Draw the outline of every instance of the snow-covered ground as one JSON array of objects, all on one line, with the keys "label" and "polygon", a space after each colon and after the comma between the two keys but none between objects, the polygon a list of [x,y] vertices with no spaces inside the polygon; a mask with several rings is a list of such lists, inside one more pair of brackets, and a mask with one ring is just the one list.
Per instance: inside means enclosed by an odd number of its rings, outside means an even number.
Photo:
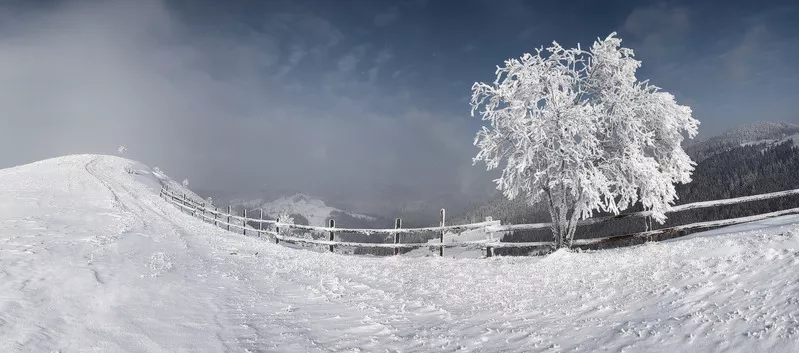
[{"label": "snow-covered ground", "polygon": [[291,249],[224,231],[184,214],[158,197],[161,182],[172,182],[155,175],[143,165],[116,157],[85,155],[53,159],[0,171],[0,352],[215,352],[278,351],[283,352],[362,351],[443,352],[454,351],[527,352],[532,351],[799,352],[799,215],[702,233],[678,240],[623,249],[583,253],[557,252],[544,258],[512,258],[470,259],[394,257],[386,258],[358,257]]}]

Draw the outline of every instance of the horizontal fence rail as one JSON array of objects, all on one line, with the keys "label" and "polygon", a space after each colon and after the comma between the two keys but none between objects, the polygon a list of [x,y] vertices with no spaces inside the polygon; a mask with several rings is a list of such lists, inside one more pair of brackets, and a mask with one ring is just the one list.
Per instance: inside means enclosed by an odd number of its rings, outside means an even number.
[{"label": "horizontal fence rail", "polygon": [[[664,213],[672,213],[690,210],[729,205],[747,202],[758,201],[794,195],[799,195],[799,189],[791,190],[734,198],[718,200],[705,201],[674,206]],[[584,226],[598,224],[626,218],[640,218],[652,216],[652,211],[640,211],[625,214],[596,217],[578,221],[577,226]],[[530,230],[551,228],[552,223],[533,223],[531,224],[522,224],[493,226],[486,229],[492,232],[506,232],[520,230]]]},{"label": "horizontal fence rail", "polygon": [[617,241],[621,241],[632,238],[640,238],[646,241],[660,240],[657,236],[675,233],[727,226],[750,222],[787,215],[799,214],[799,208],[793,208],[784,210],[744,217],[694,223],[655,230],[627,235],[607,237],[603,238],[574,240],[574,244],[578,246],[587,246]]},{"label": "horizontal fence rail", "polygon": [[[544,223],[501,225],[500,221],[489,220],[476,223],[445,226],[445,210],[441,210],[440,227],[401,228],[401,220],[397,219],[395,229],[385,229],[337,228],[331,219],[328,227],[291,224],[263,218],[263,210],[259,210],[259,218],[247,217],[245,209],[242,216],[233,214],[230,205],[227,212],[222,212],[213,206],[162,187],[161,197],[204,221],[229,230],[237,229],[246,235],[248,231],[259,236],[266,235],[273,237],[277,241],[325,246],[332,252],[335,246],[394,249],[394,255],[398,254],[399,249],[438,248],[441,257],[445,248],[455,248],[478,249],[485,251],[485,256],[492,256],[494,248],[551,248],[555,242],[502,242],[495,238],[493,234],[525,230],[530,230],[550,228],[552,223]],[[611,245],[621,246],[637,244],[649,241],[663,240],[685,235],[692,231],[739,224],[786,215],[799,214],[799,207],[779,211],[743,217],[695,223],[631,234],[591,239],[578,239],[573,242],[574,247],[588,249]],[[799,195],[799,189],[791,190],[735,198],[698,202],[671,207],[666,213],[751,202],[795,195]],[[351,233],[367,235],[393,235],[394,243],[371,243],[336,241],[334,235],[338,233]],[[625,214],[590,218],[578,222],[578,226],[583,226],[609,222],[620,219],[651,216],[652,211],[641,211]],[[444,243],[444,233],[460,233],[473,230],[482,230],[491,236],[487,239]],[[438,232],[440,240],[421,243],[399,243],[399,234],[410,234],[423,232]],[[329,234],[328,240],[296,237],[280,233],[281,229],[295,229]],[[274,227],[275,231],[264,229],[264,224]],[[248,223],[257,224],[257,228],[252,226],[248,227]]]}]

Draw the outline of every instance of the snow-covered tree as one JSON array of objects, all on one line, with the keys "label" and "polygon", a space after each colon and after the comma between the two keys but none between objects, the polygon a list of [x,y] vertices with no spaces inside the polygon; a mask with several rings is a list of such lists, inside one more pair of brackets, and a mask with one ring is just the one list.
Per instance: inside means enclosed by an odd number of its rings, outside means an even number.
[{"label": "snow-covered tree", "polygon": [[182,185],[185,188],[189,186],[189,182],[187,178],[183,180]]},{"label": "snow-covered tree", "polygon": [[285,212],[281,211],[278,216],[277,218],[277,222],[279,223],[288,224],[294,224],[294,218],[287,212]]},{"label": "snow-covered tree", "polygon": [[120,154],[118,155],[123,155],[127,152],[127,148],[123,145],[118,147],[117,152]]},{"label": "snow-covered tree", "polygon": [[[277,217],[276,222],[286,225],[291,225],[295,224],[294,219],[289,213],[284,211],[280,211]],[[294,229],[287,227],[282,227],[280,233],[284,236],[294,236]],[[275,231],[275,229],[273,228],[270,230]]]},{"label": "snow-covered tree", "polygon": [[640,201],[659,224],[666,220],[665,213],[676,198],[674,183],[688,183],[695,164],[680,146],[685,134],[692,138],[697,134],[699,122],[691,116],[691,108],[676,104],[674,96],[645,81],[637,81],[636,72],[641,65],[630,48],[621,47],[621,40],[613,33],[603,40],[598,39],[589,50],[566,49],[555,43],[550,47],[536,49],[535,54],[525,54],[519,59],[509,59],[496,72],[496,80],[492,83],[475,83],[472,88],[472,115],[478,110],[483,121],[490,122],[490,127],[484,127],[477,133],[474,143],[480,150],[473,162],[485,161],[488,170],[504,165],[501,176],[495,180],[498,189],[511,199],[521,195],[531,204],[545,202],[549,210],[556,247],[570,247],[578,220],[588,218],[596,209],[616,214]]}]

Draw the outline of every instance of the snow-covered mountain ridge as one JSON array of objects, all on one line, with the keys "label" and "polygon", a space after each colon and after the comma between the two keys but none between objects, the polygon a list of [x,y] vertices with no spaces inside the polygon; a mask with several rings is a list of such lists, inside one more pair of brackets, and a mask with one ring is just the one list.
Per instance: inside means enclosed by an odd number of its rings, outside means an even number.
[{"label": "snow-covered mountain ridge", "polygon": [[778,144],[792,139],[795,144],[799,139],[799,125],[786,122],[756,122],[758,123],[749,124],[736,127],[716,136],[686,146],[685,150],[695,161],[699,162],[714,155],[724,152],[732,148],[749,145],[766,144]]},{"label": "snow-covered mountain ridge", "polygon": [[785,136],[781,138],[769,139],[765,139],[754,141],[741,143],[740,146],[768,145],[776,145],[784,143],[790,141],[795,145],[799,145],[799,133],[796,134]]},{"label": "snow-covered mountain ridge", "polygon": [[262,199],[242,200],[235,200],[231,201],[231,205],[253,209],[263,209],[265,214],[272,218],[276,217],[281,213],[298,214],[308,219],[310,225],[319,226],[324,226],[327,219],[333,218],[337,215],[342,214],[368,221],[374,220],[374,217],[350,212],[326,205],[323,200],[299,193],[292,196],[279,198],[271,201],[266,201]]}]

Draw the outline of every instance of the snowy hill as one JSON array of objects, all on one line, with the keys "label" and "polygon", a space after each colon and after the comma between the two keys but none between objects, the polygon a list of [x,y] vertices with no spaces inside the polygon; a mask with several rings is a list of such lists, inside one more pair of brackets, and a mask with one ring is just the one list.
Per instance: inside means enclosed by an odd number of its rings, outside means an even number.
[{"label": "snowy hill", "polygon": [[772,122],[758,122],[756,123],[740,126],[727,131],[720,135],[686,146],[685,150],[695,161],[699,162],[705,159],[728,150],[732,148],[749,145],[781,143],[793,138],[794,142],[799,141],[799,125],[783,122],[774,123]]},{"label": "snowy hill", "polygon": [[799,350],[799,237],[799,216],[790,216],[697,234],[680,240],[623,249],[581,253],[556,252],[548,257],[473,259],[347,256],[292,249],[222,230],[180,212],[157,195],[162,183],[179,190],[179,184],[139,163],[117,157],[82,155],[57,158],[0,171],[0,352],[316,352],[343,351],[464,352],[596,351],[675,352],[794,352]]},{"label": "snowy hill", "polygon": [[245,200],[237,200],[231,201],[231,205],[251,209],[263,209],[265,214],[272,218],[276,218],[282,211],[291,214],[298,214],[308,219],[310,225],[320,226],[324,226],[327,219],[334,218],[341,215],[347,215],[354,218],[358,218],[367,221],[375,221],[374,217],[354,213],[328,206],[321,200],[302,194],[296,194],[289,197],[284,197],[271,201],[264,201],[263,199]]}]

